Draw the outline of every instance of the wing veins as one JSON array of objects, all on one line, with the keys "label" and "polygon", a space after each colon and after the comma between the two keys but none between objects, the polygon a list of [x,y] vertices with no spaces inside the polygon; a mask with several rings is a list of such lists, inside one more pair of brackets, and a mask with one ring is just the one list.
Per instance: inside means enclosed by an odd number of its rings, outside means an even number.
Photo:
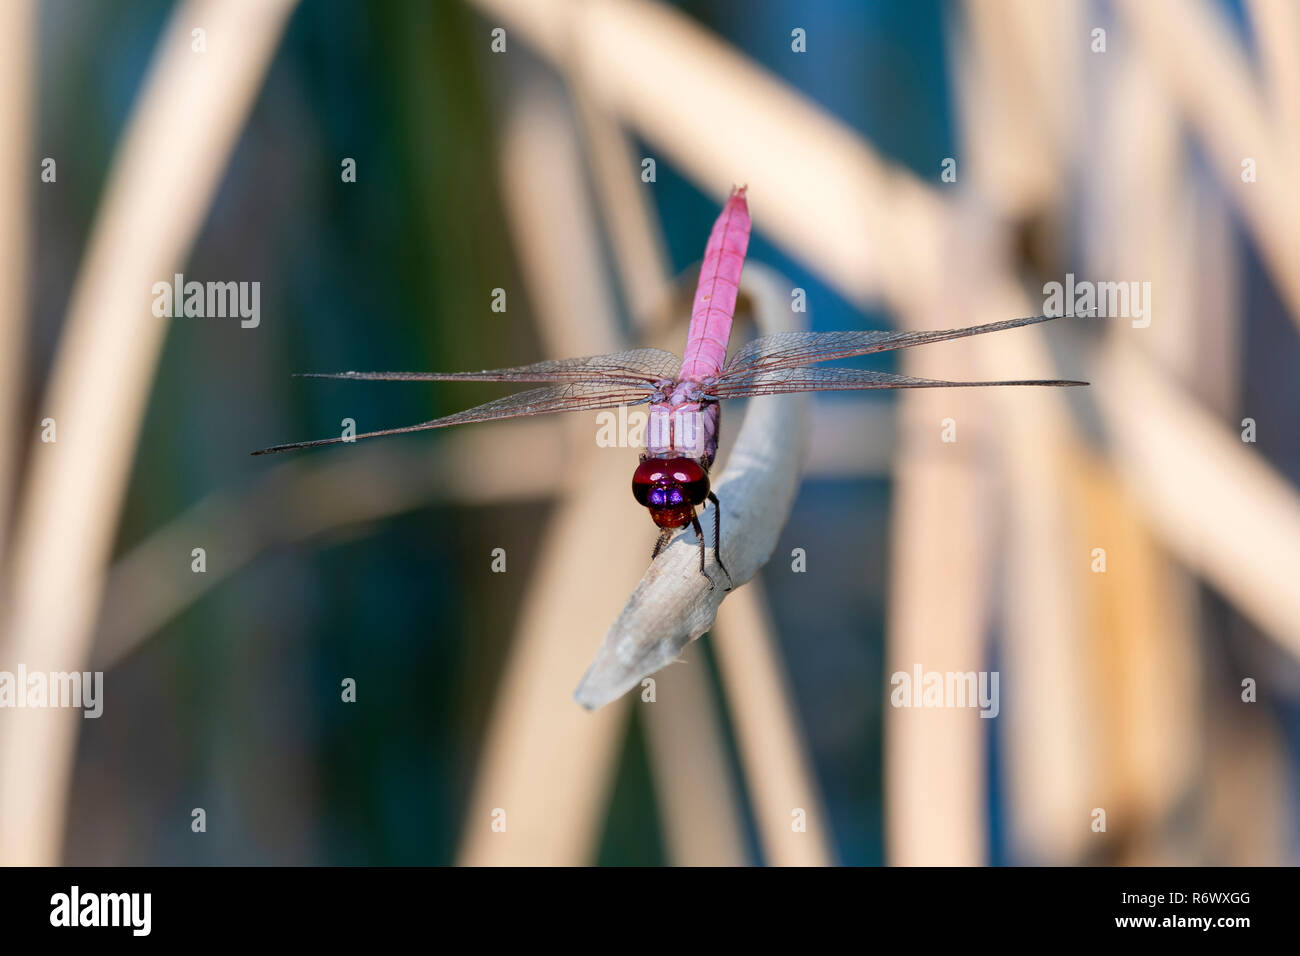
[{"label": "wing veins", "polygon": [[[253,456],[290,450],[435,429],[461,424],[498,420],[507,418],[640,404],[649,400],[648,392],[639,387],[622,386],[605,391],[605,383],[590,383],[575,382],[559,385],[551,385],[512,394],[443,417],[412,425],[357,434],[349,440],[339,437],[282,444],[254,451]],[[585,385],[593,391],[582,391]]]},{"label": "wing veins", "polygon": [[1010,380],[959,382],[929,379],[870,370],[802,366],[789,369],[763,370],[748,370],[746,375],[718,382],[709,388],[708,396],[717,400],[797,392],[934,387],[1028,386],[1079,386],[1089,383],[1072,380]]},{"label": "wing veins", "polygon": [[1007,320],[959,329],[920,331],[850,331],[825,333],[791,332],[762,337],[747,344],[728,361],[717,378],[718,382],[754,371],[768,371],[805,366],[816,363],[935,343],[1035,324],[1062,317],[1040,315]]}]

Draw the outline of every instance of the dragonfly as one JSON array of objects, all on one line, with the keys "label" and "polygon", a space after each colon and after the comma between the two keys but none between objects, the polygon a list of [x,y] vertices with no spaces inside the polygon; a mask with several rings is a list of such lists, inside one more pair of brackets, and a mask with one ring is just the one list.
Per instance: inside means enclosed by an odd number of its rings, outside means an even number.
[{"label": "dragonfly", "polygon": [[721,401],[796,392],[979,386],[1077,386],[1089,383],[1069,380],[942,381],[880,371],[818,366],[823,362],[963,338],[1049,321],[1060,316],[1039,315],[950,330],[894,331],[787,332],[758,337],[726,357],[751,229],[746,187],[732,190],[710,233],[696,289],[683,356],[655,348],[638,348],[614,353],[546,361],[502,369],[448,373],[408,372],[371,372],[307,373],[304,377],[373,381],[441,382],[456,381],[527,383],[540,386],[422,423],[347,436],[282,444],[252,452],[258,455],[516,417],[641,405],[649,405],[645,446],[631,480],[633,497],[647,509],[660,534],[651,554],[652,562],[677,533],[691,527],[699,544],[700,571],[707,579],[705,538],[696,509],[713,508],[714,560],[730,581],[722,556],[720,501],[710,486],[709,472],[717,452]]}]

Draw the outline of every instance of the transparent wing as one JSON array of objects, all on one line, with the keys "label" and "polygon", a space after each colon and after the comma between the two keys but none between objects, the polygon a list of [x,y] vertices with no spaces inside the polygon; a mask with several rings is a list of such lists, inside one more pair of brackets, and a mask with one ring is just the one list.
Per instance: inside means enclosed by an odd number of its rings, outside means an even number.
[{"label": "transparent wing", "polygon": [[792,368],[829,360],[845,358],[988,333],[1048,321],[1058,317],[1041,315],[997,322],[963,329],[924,331],[851,331],[824,333],[802,332],[783,333],[762,337],[748,343],[727,362],[716,380],[721,381],[750,371]]},{"label": "transparent wing", "polygon": [[724,399],[795,392],[936,387],[964,387],[1018,385],[1063,386],[1086,385],[1086,382],[1065,380],[1025,380],[970,382],[957,382],[927,379],[876,371],[835,368],[800,367],[791,369],[753,370],[721,379],[708,389],[711,398]]},{"label": "transparent wing", "polygon": [[[354,440],[442,428],[454,425],[515,417],[640,404],[649,401],[649,389],[643,385],[621,385],[604,382],[574,382],[533,389],[491,401],[467,410],[418,424],[355,435]],[[259,450],[251,454],[258,455],[343,442],[343,437],[283,444]]]},{"label": "transparent wing", "polygon": [[301,377],[380,381],[473,381],[520,382],[602,382],[633,385],[648,384],[662,379],[675,377],[682,360],[672,353],[659,349],[643,348],[601,355],[545,361],[522,366],[473,372],[439,373],[413,372],[374,372],[306,373]]}]

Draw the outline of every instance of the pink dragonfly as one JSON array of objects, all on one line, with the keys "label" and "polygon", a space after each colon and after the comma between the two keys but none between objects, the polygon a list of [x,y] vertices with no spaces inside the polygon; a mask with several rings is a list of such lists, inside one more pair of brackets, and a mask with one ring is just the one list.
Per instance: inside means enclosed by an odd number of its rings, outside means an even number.
[{"label": "pink dragonfly", "polygon": [[649,347],[602,355],[546,361],[518,367],[461,373],[361,372],[311,374],[306,377],[380,381],[478,381],[550,383],[428,422],[356,435],[278,445],[252,453],[262,454],[512,417],[649,404],[646,445],[631,482],[635,500],[647,508],[660,533],[650,559],[654,560],[676,532],[691,526],[700,544],[700,573],[705,573],[705,543],[696,509],[713,504],[715,561],[730,580],[722,559],[719,500],[711,490],[708,475],[717,451],[721,400],[783,393],[844,390],[1011,385],[1071,386],[1088,383],[1062,380],[950,382],[858,369],[814,367],[815,363],[954,339],[1048,321],[1056,316],[1025,317],[956,330],[908,331],[788,332],[757,338],[725,359],[751,226],[744,187],[733,190],[710,234],[694,299],[684,357]]}]

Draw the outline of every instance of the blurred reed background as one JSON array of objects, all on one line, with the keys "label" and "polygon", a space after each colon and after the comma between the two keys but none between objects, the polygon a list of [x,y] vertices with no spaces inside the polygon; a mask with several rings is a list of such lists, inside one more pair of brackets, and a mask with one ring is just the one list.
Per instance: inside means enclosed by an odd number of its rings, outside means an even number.
[{"label": "blurred reed background", "polygon": [[[10,1],[0,6],[0,669],[106,670],[105,713],[0,710],[0,863],[1263,864],[1296,862],[1300,734],[1300,6],[1288,0],[985,0],[862,4],[520,0],[344,3],[282,0]],[[1151,324],[1081,318],[883,357],[877,367],[942,378],[1086,378],[1089,390],[927,390],[816,399],[801,495],[768,569],[725,602],[714,631],[659,677],[656,703],[629,698],[589,715],[569,695],[642,570],[655,533],[626,490],[635,452],[595,447],[594,415],[502,422],[267,460],[247,452],[278,442],[422,421],[493,397],[493,386],[305,382],[297,371],[485,368],[649,343],[680,348],[689,277],[731,183],[748,182],[756,232],[749,253],[806,291],[814,329],[957,327],[1043,311],[1045,282],[1151,282]],[[152,317],[150,286],[178,272],[195,281],[260,281],[262,322]],[[890,707],[890,674],[998,670],[1001,714]],[[207,550],[207,573],[190,571],[194,547]],[[194,807],[207,810],[207,833],[190,831]],[[508,572],[491,572],[492,549],[505,548]],[[791,572],[792,549],[807,551],[807,573]],[[57,421],[57,443],[39,440],[44,418]],[[359,700],[341,703],[340,680],[351,677]],[[491,831],[493,809],[507,809],[507,833]]]}]

